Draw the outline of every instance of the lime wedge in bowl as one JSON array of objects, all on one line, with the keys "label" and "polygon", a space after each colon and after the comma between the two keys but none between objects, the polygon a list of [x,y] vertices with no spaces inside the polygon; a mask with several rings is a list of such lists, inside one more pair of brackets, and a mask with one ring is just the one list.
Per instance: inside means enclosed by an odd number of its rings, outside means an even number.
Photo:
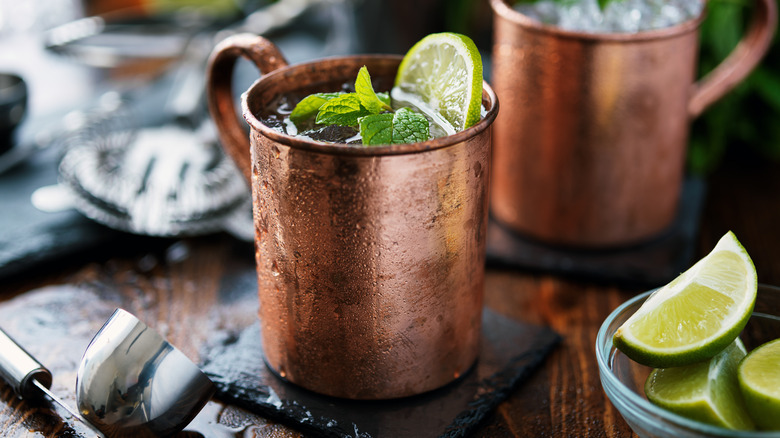
[{"label": "lime wedge in bowl", "polygon": [[649,401],[670,411],[688,418],[728,429],[743,430],[750,430],[755,428],[742,397],[737,376],[737,369],[740,362],[746,355],[746,349],[738,337],[725,349],[709,360],[685,366],[657,369],[652,371],[646,381],[644,389]]},{"label": "lime wedge in bowl", "polygon": [[750,352],[739,365],[738,376],[740,387],[749,411],[755,422],[762,429],[780,431],[780,338],[766,343]]},{"label": "lime wedge in bowl", "polygon": [[613,339],[614,345],[630,358],[642,364],[657,368],[663,368],[686,365],[710,359],[735,340],[750,318],[756,300],[757,280],[755,268],[749,256],[732,232],[728,232],[719,241],[713,250],[688,270],[652,294],[644,303],[615,333]]},{"label": "lime wedge in bowl", "polygon": [[[780,431],[754,430],[733,430],[691,419],[659,406],[649,401],[645,393],[645,387],[649,374],[654,370],[631,359],[613,345],[614,333],[631,317],[633,316],[655,290],[634,296],[613,310],[604,320],[597,334],[595,345],[600,381],[607,397],[616,410],[634,432],[641,438],[659,438],[674,437],[697,438],[780,438]],[[758,284],[754,313],[739,338],[749,348],[775,339],[780,331],[780,288],[764,284]],[[748,409],[748,413],[753,417],[753,412]]]},{"label": "lime wedge in bowl", "polygon": [[415,44],[407,53],[400,64],[391,95],[393,99],[411,104],[419,109],[450,135],[476,124],[481,118],[482,74],[482,63],[480,54],[473,41],[467,36],[455,33],[437,33],[428,35]]}]

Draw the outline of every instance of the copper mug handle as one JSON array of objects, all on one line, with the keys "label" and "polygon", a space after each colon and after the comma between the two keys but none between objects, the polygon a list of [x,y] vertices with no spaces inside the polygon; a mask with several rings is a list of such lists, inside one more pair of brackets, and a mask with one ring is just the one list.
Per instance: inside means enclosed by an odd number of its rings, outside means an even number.
[{"label": "copper mug handle", "polygon": [[777,23],[777,8],[775,0],[757,0],[751,22],[744,36],[735,49],[709,74],[693,85],[693,90],[688,107],[688,111],[691,118],[696,118],[706,109],[730,91],[746,77],[758,64],[770,46]]},{"label": "copper mug handle", "polygon": [[211,53],[208,63],[206,84],[209,109],[216,125],[223,148],[233,160],[251,185],[251,168],[250,145],[248,137],[239,122],[232,91],[234,67],[239,57],[243,57],[253,62],[263,75],[288,65],[288,63],[277,47],[271,42],[263,37],[252,34],[238,34],[227,38],[218,44]]}]

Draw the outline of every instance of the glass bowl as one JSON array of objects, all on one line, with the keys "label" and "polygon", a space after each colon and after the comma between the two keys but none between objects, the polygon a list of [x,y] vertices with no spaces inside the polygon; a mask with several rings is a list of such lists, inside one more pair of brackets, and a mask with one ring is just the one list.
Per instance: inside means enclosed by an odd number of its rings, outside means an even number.
[{"label": "glass bowl", "polygon": [[[649,291],[630,299],[615,310],[606,318],[597,335],[596,350],[601,382],[607,396],[634,432],[643,438],[660,437],[676,437],[680,438],[709,437],[780,438],[780,431],[737,431],[721,428],[685,418],[654,405],[647,400],[644,394],[644,382],[652,369],[634,362],[613,346],[612,339],[615,332],[642,304],[653,291]],[[766,285],[759,285],[756,303],[752,317],[740,337],[749,351],[765,342],[780,337],[780,288]]]}]

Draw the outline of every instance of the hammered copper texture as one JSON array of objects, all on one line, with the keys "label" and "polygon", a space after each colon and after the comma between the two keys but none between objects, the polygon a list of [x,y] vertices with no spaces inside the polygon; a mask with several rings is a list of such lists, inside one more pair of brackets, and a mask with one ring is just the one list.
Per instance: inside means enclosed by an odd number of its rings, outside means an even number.
[{"label": "hammered copper texture", "polygon": [[[488,85],[483,96],[489,114],[478,124],[454,136],[415,144],[362,147],[327,144],[289,137],[262,125],[255,116],[279,94],[301,89],[331,91],[340,83],[353,81],[360,67],[366,64],[378,90],[391,85],[400,56],[360,56],[324,60],[277,70],[257,81],[243,97],[244,116],[251,127],[252,184],[260,310],[266,363],[281,377],[318,393],[357,399],[386,399],[422,393],[441,386],[465,374],[474,363],[479,346],[483,292],[491,136],[489,128],[498,110],[497,101]],[[232,153],[243,153],[241,144]]]},{"label": "hammered copper texture", "polygon": [[[694,88],[699,26],[704,16],[671,28],[634,34],[589,34],[564,31],[537,23],[513,10],[503,0],[491,0],[494,15],[493,86],[505,105],[494,126],[494,150],[491,210],[496,219],[522,234],[550,243],[579,246],[610,246],[631,244],[646,240],[664,231],[674,220],[680,194],[689,130],[691,97],[705,91]],[[752,69],[765,48],[754,47],[752,60],[704,85],[709,103],[719,97]]]}]

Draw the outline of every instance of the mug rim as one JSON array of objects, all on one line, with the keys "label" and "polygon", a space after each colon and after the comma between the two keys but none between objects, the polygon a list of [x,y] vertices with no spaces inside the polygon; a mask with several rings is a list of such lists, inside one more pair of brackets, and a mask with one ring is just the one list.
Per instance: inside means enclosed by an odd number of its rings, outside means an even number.
[{"label": "mug rim", "polygon": [[703,4],[702,11],[698,16],[674,25],[666,27],[636,32],[590,32],[566,30],[556,26],[540,22],[525,15],[509,6],[505,0],[490,0],[490,4],[495,16],[499,16],[528,30],[554,35],[563,38],[585,40],[595,42],[623,42],[627,43],[671,38],[697,30],[706,17],[707,13],[706,1],[700,0]]},{"label": "mug rim", "polygon": [[483,90],[482,101],[491,104],[485,115],[481,117],[478,123],[452,135],[431,139],[423,142],[369,146],[332,143],[293,136],[281,132],[269,127],[260,121],[251,110],[248,103],[249,97],[254,91],[264,83],[275,80],[294,69],[301,70],[309,69],[325,61],[334,61],[356,63],[360,60],[366,61],[384,59],[396,60],[399,64],[404,56],[388,54],[366,54],[328,57],[300,63],[292,64],[263,75],[259,78],[242,94],[241,105],[243,117],[252,129],[257,131],[262,135],[274,141],[297,149],[334,155],[367,156],[401,155],[419,153],[450,147],[468,140],[487,130],[495,119],[499,109],[499,101],[491,86],[483,78]]}]

